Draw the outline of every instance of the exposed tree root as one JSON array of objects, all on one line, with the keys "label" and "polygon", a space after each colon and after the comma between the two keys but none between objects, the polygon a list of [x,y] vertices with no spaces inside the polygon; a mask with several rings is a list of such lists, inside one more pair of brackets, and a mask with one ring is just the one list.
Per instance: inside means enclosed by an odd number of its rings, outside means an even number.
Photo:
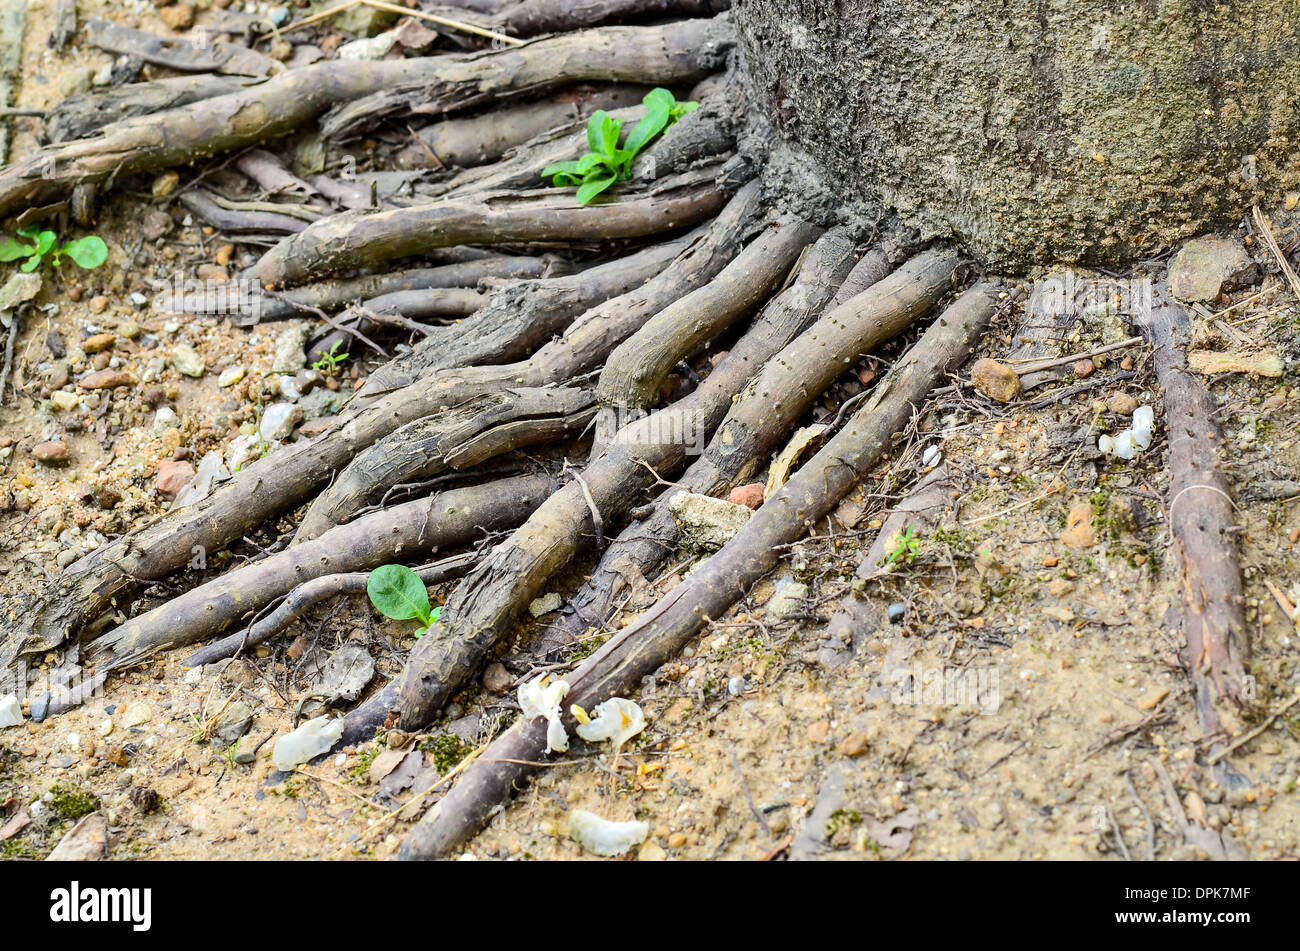
[{"label": "exposed tree root", "polygon": [[86,650],[93,662],[112,664],[115,659],[157,649],[185,645],[214,636],[249,613],[250,606],[266,605],[304,582],[326,575],[358,571],[426,555],[441,548],[465,544],[487,532],[517,525],[549,494],[554,482],[545,474],[515,477],[471,487],[449,490],[429,498],[415,500],[373,513],[315,539],[234,570],[138,616],[91,642]]},{"label": "exposed tree root", "polygon": [[628,84],[594,85],[586,84],[567,88],[541,100],[494,110],[475,117],[450,119],[434,123],[416,132],[422,142],[403,149],[395,158],[402,167],[423,167],[439,163],[443,166],[473,167],[496,161],[511,150],[549,131],[576,121],[583,122],[596,110],[612,110],[640,103],[647,90],[646,86]]},{"label": "exposed tree root", "polygon": [[518,36],[533,36],[544,33],[563,32],[637,19],[678,16],[707,17],[730,9],[731,0],[526,0],[499,13],[495,20],[505,32]]},{"label": "exposed tree root", "polygon": [[179,77],[125,85],[103,91],[78,94],[68,97],[52,110],[45,123],[45,135],[48,142],[57,143],[86,137],[112,123],[145,115],[150,115],[215,97],[238,92],[258,82],[247,78],[211,75]]},{"label": "exposed tree root", "polygon": [[1216,454],[1223,437],[1214,419],[1220,407],[1202,383],[1186,369],[1186,348],[1191,337],[1188,313],[1163,292],[1153,307],[1138,316],[1139,329],[1153,347],[1156,375],[1164,396],[1169,442],[1170,492],[1168,518],[1179,565],[1183,625],[1187,643],[1187,661],[1195,691],[1202,728],[1211,733],[1239,731],[1241,710],[1248,706],[1244,666],[1249,653],[1241,572],[1233,543],[1234,505]]},{"label": "exposed tree root", "polygon": [[597,420],[595,455],[627,423],[644,415],[658,399],[659,389],[675,365],[742,316],[749,313],[771,296],[788,276],[800,253],[816,235],[812,227],[797,219],[783,218],[755,239],[713,282],[656,314],[610,355],[601,374],[596,394],[601,405]]},{"label": "exposed tree root", "polygon": [[98,548],[69,567],[35,603],[14,599],[3,605],[4,623],[0,625],[0,668],[29,653],[60,648],[70,636],[90,636],[108,620],[106,614],[145,585],[183,568],[196,554],[213,553],[265,525],[321,488],[360,451],[402,425],[478,396],[509,387],[542,386],[565,382],[599,367],[611,350],[653,313],[712,278],[736,252],[753,229],[760,194],[757,181],[742,188],[706,232],[691,243],[664,271],[633,292],[586,312],[560,338],[545,345],[523,363],[435,372],[399,390],[378,397],[345,417],[314,440],[291,444],[241,470],[198,503],[168,513],[153,524]]},{"label": "exposed tree root", "polygon": [[695,239],[709,230],[706,224],[688,236],[659,244],[572,275],[516,283],[499,289],[472,317],[451,327],[435,329],[428,338],[372,373],[353,401],[359,406],[379,395],[409,385],[422,376],[437,369],[520,360],[560,332],[577,316],[600,304],[635,290],[661,271]]},{"label": "exposed tree root", "polygon": [[295,545],[310,540],[349,520],[357,511],[378,494],[398,483],[426,479],[447,471],[464,469],[514,449],[578,436],[594,412],[594,395],[589,391],[568,387],[551,388],[509,389],[474,399],[449,411],[409,423],[359,453],[326,490],[310,505],[295,535]]},{"label": "exposed tree root", "polygon": [[[297,585],[284,598],[270,613],[257,619],[244,630],[204,646],[185,659],[182,666],[193,668],[213,663],[236,655],[267,640],[286,628],[314,604],[335,596],[366,594],[369,571],[322,575]],[[477,562],[479,556],[473,551],[443,559],[428,567],[417,569],[416,573],[426,585],[440,584],[462,576]]]},{"label": "exposed tree root", "polygon": [[[675,481],[678,486],[702,494],[723,495],[747,478],[778,446],[793,423],[848,365],[900,332],[930,309],[953,284],[961,258],[949,249],[936,249],[923,253],[828,312],[763,367],[755,379],[741,393],[704,453]],[[632,524],[615,540],[586,584],[570,599],[570,606],[543,638],[542,651],[551,655],[592,626],[601,627],[612,612],[616,599],[649,575],[676,549],[677,525],[664,497],[659,498],[648,515]],[[888,267],[888,251],[874,248],[850,275],[859,286]]]},{"label": "exposed tree root", "polygon": [[337,270],[367,266],[441,247],[468,244],[644,237],[694,225],[716,213],[727,197],[713,182],[717,170],[709,167],[667,180],[649,193],[628,195],[612,201],[583,207],[572,194],[506,192],[459,200],[450,197],[428,203],[377,212],[347,212],[318,221],[301,232],[282,241],[264,255],[254,270],[257,278],[267,288],[296,285]]},{"label": "exposed tree root", "polygon": [[[327,138],[344,138],[360,134],[385,118],[407,115],[437,115],[514,94],[540,91],[578,82],[621,82],[669,86],[692,83],[721,68],[735,44],[735,32],[726,14],[708,19],[683,20],[652,27],[606,27],[542,38],[510,49],[429,59],[456,60],[460,72],[430,73],[380,85],[369,95],[338,107],[321,121],[322,131]],[[459,73],[471,74],[474,80],[469,86]]]},{"label": "exposed tree root", "polygon": [[660,27],[614,27],[544,38],[507,50],[372,62],[332,61],[290,70],[264,82],[225,95],[195,101],[163,113],[143,115],[110,124],[93,137],[50,145],[0,170],[0,215],[60,200],[77,185],[193,162],[196,158],[262,142],[298,128],[333,105],[362,97],[355,110],[336,113],[331,124],[335,135],[350,125],[347,116],[364,126],[412,101],[412,110],[438,114],[508,96],[578,81],[625,81],[674,85],[697,80],[718,68],[735,39],[727,16],[706,20],[681,21]]},{"label": "exposed tree root", "polygon": [[[720,617],[751,585],[774,566],[779,557],[778,546],[794,541],[821,518],[888,453],[895,433],[903,430],[936,382],[967,359],[995,309],[996,285],[982,284],[966,292],[934,322],[918,342],[886,375],[867,404],[761,508],[729,543],[633,623],[615,635],[569,677],[570,690],[565,702],[589,708],[609,697],[634,691],[642,680],[675,654],[711,618]],[[533,773],[545,753],[545,724],[520,721],[488,748],[443,800],[430,810],[402,844],[401,856],[407,858],[441,858],[476,834],[497,806]],[[576,728],[571,714],[565,715],[566,729]]]},{"label": "exposed tree root", "polygon": [[[411,652],[399,692],[400,723],[408,730],[423,727],[481,663],[487,650],[503,637],[546,582],[575,557],[584,532],[594,529],[600,546],[601,521],[619,517],[631,506],[636,493],[653,481],[655,471],[672,472],[685,461],[689,434],[699,433],[701,440],[714,428],[746,380],[779,348],[780,341],[761,322],[694,392],[663,411],[628,425],[582,473],[554,494],[531,518],[454,589],[447,602],[444,621]],[[739,284],[772,287],[773,277],[783,275],[818,229],[805,223],[787,220],[774,233],[782,235],[781,244],[757,239],[710,285],[682,300],[705,322],[715,313],[732,309]],[[840,234],[817,256],[819,267],[811,268],[802,295],[821,294],[809,311],[817,312],[849,269],[851,248]],[[833,262],[827,272],[826,256]]]}]

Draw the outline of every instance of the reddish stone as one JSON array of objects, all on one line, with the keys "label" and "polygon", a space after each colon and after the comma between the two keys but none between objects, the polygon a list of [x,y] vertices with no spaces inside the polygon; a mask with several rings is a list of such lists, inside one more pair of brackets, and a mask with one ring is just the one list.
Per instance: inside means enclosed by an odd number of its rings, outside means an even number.
[{"label": "reddish stone", "polygon": [[159,493],[169,498],[174,498],[195,475],[195,469],[188,461],[164,460],[159,466],[156,488]]},{"label": "reddish stone", "polygon": [[765,487],[763,483],[754,483],[735,488],[728,494],[727,501],[744,506],[752,510],[756,510],[763,504]]}]

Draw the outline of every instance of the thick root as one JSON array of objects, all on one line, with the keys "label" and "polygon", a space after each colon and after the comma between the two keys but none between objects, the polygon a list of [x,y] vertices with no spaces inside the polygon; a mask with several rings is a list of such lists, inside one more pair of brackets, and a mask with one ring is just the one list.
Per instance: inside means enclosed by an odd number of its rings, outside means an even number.
[{"label": "thick root", "polygon": [[[615,635],[570,676],[567,702],[588,709],[614,695],[627,695],[687,643],[709,619],[719,617],[780,559],[779,547],[794,541],[822,517],[888,453],[895,433],[903,430],[936,382],[967,359],[995,310],[996,285],[982,284],[970,290],[936,319],[918,343],[890,370],[869,402],[759,510],[731,541],[633,623]],[[537,722],[519,722],[483,754],[452,791],[423,818],[401,846],[403,858],[440,858],[475,834],[500,803],[538,767],[530,765],[544,758],[545,732]],[[566,729],[576,729],[571,713],[565,716]]]},{"label": "thick root", "polygon": [[[552,496],[509,540],[501,545],[449,596],[441,628],[412,651],[399,692],[400,722],[409,730],[425,724],[480,664],[486,650],[508,632],[515,620],[550,578],[575,557],[584,532],[594,529],[600,546],[603,520],[620,517],[633,503],[636,493],[650,484],[656,471],[672,473],[683,464],[695,433],[702,441],[723,416],[736,393],[763,362],[780,348],[780,338],[760,320],[695,391],[669,408],[624,427],[616,440],[575,479]],[[808,316],[819,311],[851,266],[851,244],[839,233],[817,250],[802,286],[779,306],[801,303]],[[757,259],[773,257],[773,249],[764,243],[759,256],[750,253],[755,241],[717,279],[731,288],[738,274],[752,274]],[[706,323],[714,311],[733,307],[729,296],[714,293],[710,284],[693,311]],[[783,273],[798,256],[801,246],[792,243],[768,266]],[[783,231],[813,236],[817,228],[791,220]]]},{"label": "thick root", "polygon": [[772,224],[708,285],[659,312],[609,356],[596,391],[601,408],[597,418],[596,446],[593,455],[628,421],[641,417],[657,401],[659,390],[673,367],[705,342],[722,332],[741,316],[749,314],[778,289],[796,263],[801,250],[817,237],[818,228],[795,218],[785,217]]},{"label": "thick root", "polygon": [[296,130],[332,106],[360,98],[357,110],[339,112],[328,124],[336,135],[349,125],[348,114],[363,127],[410,104],[410,110],[439,114],[509,96],[581,81],[626,81],[671,85],[692,82],[718,69],[736,39],[728,18],[684,21],[659,27],[612,27],[546,38],[505,50],[373,62],[332,61],[295,69],[229,94],[194,101],[166,112],[143,115],[106,125],[93,137],[51,145],[0,170],[0,216],[61,200],[76,186],[193,162],[197,158],[256,144]]},{"label": "thick root", "polygon": [[292,590],[297,585],[325,575],[365,570],[430,554],[437,549],[465,544],[487,532],[517,525],[549,494],[553,484],[549,475],[530,475],[444,492],[428,499],[419,499],[376,512],[306,543],[229,572],[133,619],[90,643],[87,654],[98,664],[164,647],[185,645],[214,636],[244,616]]},{"label": "thick root", "polygon": [[[927,312],[953,284],[962,261],[954,251],[940,248],[923,253],[834,308],[769,361],[741,394],[705,451],[676,482],[687,491],[721,496],[753,474],[753,467],[775,450],[791,426],[844,370]],[[615,599],[640,579],[648,577],[674,549],[678,528],[663,496],[646,518],[631,525],[611,546],[587,584],[571,601],[571,611],[562,616],[543,640],[542,649],[549,654],[565,646],[590,625],[601,626],[612,612]],[[855,268],[858,282],[878,275],[888,267],[888,251],[879,248]]]},{"label": "thick root", "polygon": [[238,92],[258,82],[247,78],[212,75],[186,76],[126,85],[99,92],[77,94],[64,99],[50,114],[45,123],[46,140],[53,144],[86,137],[115,122],[165,111],[207,99]]},{"label": "thick root", "polygon": [[1216,453],[1224,441],[1214,417],[1221,411],[1215,399],[1186,366],[1186,348],[1191,337],[1188,313],[1165,293],[1160,301],[1138,318],[1139,328],[1154,349],[1154,366],[1164,397],[1169,438],[1170,495],[1168,517],[1178,562],[1188,666],[1195,691],[1202,727],[1208,733],[1237,732],[1247,703],[1245,669],[1249,651],[1241,571],[1233,543],[1234,505]]},{"label": "thick root", "polygon": [[421,419],[402,427],[358,454],[309,508],[295,535],[295,545],[310,540],[351,519],[365,504],[399,483],[430,478],[450,470],[462,470],[514,449],[578,436],[594,413],[594,396],[590,391],[567,387],[506,390],[476,399],[447,413]]},{"label": "thick root", "polygon": [[710,227],[674,260],[673,264],[637,290],[585,313],[558,339],[547,344],[522,363],[432,373],[405,388],[377,397],[313,440],[292,444],[245,468],[197,504],[169,512],[152,525],[106,544],[72,565],[34,603],[16,598],[3,606],[4,623],[0,625],[0,667],[7,667],[20,656],[60,648],[73,632],[85,636],[101,628],[107,613],[120,603],[122,607],[144,585],[180,570],[197,554],[212,553],[260,528],[321,488],[360,451],[405,424],[485,394],[511,387],[542,386],[564,382],[594,369],[648,317],[690,290],[707,282],[734,255],[752,229],[759,198],[758,182],[751,182],[739,191]]},{"label": "thick root", "polygon": [[580,82],[618,82],[670,86],[692,83],[721,68],[737,39],[728,15],[706,19],[684,20],[651,27],[607,27],[546,37],[509,49],[437,59],[456,60],[462,71],[473,71],[475,83],[472,92],[458,74],[439,75],[435,73],[403,82],[386,84],[375,93],[340,106],[321,121],[324,136],[337,139],[357,136],[387,118],[410,115],[434,115],[523,92],[535,92]]},{"label": "thick root", "polygon": [[505,10],[495,20],[503,31],[516,36],[534,36],[544,33],[563,32],[638,19],[665,18],[674,16],[707,17],[730,9],[731,0],[525,0]]},{"label": "thick root", "polygon": [[301,232],[283,240],[264,255],[255,268],[256,278],[267,288],[296,285],[334,271],[376,264],[442,247],[467,244],[645,237],[695,225],[717,213],[728,196],[714,184],[716,169],[702,169],[663,183],[651,193],[625,195],[616,200],[589,206],[580,205],[573,193],[501,193],[460,200],[447,198],[423,204],[375,212],[346,212],[314,223]]},{"label": "thick root", "polygon": [[566,276],[518,282],[497,290],[473,316],[451,327],[433,329],[426,339],[372,373],[353,401],[359,406],[379,395],[411,384],[422,375],[444,368],[521,360],[561,331],[577,316],[600,304],[633,291],[662,270],[689,246],[691,240],[708,230],[707,224],[688,236],[646,248],[642,251]]}]

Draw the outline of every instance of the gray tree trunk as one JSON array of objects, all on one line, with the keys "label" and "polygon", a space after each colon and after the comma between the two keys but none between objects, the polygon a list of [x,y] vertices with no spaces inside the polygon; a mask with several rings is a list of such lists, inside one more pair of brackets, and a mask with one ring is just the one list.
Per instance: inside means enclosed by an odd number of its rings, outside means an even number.
[{"label": "gray tree trunk", "polygon": [[1163,249],[1190,235],[1234,225],[1253,202],[1272,203],[1296,184],[1300,170],[1300,0],[953,0],[738,0],[734,10],[751,82],[783,134],[806,150],[833,186],[864,202],[884,204],[927,235],[951,234],[992,267],[1017,269],[1053,261],[1117,264]]}]

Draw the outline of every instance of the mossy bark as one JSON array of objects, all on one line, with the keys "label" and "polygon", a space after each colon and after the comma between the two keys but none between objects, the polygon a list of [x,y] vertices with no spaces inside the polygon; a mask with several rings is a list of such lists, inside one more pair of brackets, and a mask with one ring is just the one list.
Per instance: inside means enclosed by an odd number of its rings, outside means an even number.
[{"label": "mossy bark", "polygon": [[1214,4],[1198,0],[965,0],[939,5],[916,0],[740,0],[733,11],[754,90],[784,136],[805,148],[830,182],[861,202],[890,207],[926,235],[953,235],[986,264],[1013,269],[1048,261],[1117,264],[1169,247],[1189,235],[1234,225],[1254,200],[1273,198],[1297,181],[1300,122],[1300,0],[1240,0]]}]

